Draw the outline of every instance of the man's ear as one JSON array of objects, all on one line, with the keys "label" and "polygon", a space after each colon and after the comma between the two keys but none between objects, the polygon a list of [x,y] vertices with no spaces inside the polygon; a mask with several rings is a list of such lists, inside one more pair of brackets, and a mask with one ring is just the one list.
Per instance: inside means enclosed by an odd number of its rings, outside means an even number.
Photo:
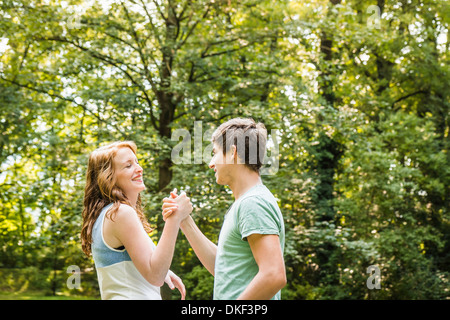
[{"label": "man's ear", "polygon": [[231,156],[234,158],[232,159],[236,159],[237,153],[237,149],[236,145],[232,145],[230,150],[231,152]]},{"label": "man's ear", "polygon": [[225,158],[225,162],[228,164],[236,164],[237,162],[237,149],[235,145],[231,145],[231,146],[228,152],[226,153]]},{"label": "man's ear", "polygon": [[232,145],[230,150],[231,152],[231,156],[233,160],[234,165],[235,164],[239,164],[240,160],[239,162],[239,157],[237,153],[237,147],[236,145]]}]

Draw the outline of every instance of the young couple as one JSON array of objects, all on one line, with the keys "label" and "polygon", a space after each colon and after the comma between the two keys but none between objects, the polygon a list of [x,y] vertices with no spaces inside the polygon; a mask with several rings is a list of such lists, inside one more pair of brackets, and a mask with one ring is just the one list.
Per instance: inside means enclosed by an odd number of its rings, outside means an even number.
[{"label": "young couple", "polygon": [[165,223],[158,245],[154,245],[147,233],[152,230],[145,217],[141,205],[140,192],[144,190],[143,173],[136,156],[136,145],[132,142],[117,142],[95,150],[89,158],[85,191],[81,237],[83,251],[94,258],[102,299],[161,299],[160,287],[166,282],[171,289],[178,288],[184,300],[186,292],[182,280],[169,269],[173,256],[178,230],[182,230],[201,262],[214,277],[214,299],[226,300],[237,299],[280,299],[280,291],[286,283],[285,269],[283,256],[285,235],[283,218],[274,196],[262,183],[259,171],[262,166],[266,148],[267,132],[263,124],[247,119],[235,118],[221,125],[212,135],[213,155],[209,167],[215,171],[216,183],[230,186],[235,200],[225,216],[217,245],[210,241],[199,229],[190,215],[193,206],[185,193],[177,194],[175,189],[163,202],[162,213]]}]

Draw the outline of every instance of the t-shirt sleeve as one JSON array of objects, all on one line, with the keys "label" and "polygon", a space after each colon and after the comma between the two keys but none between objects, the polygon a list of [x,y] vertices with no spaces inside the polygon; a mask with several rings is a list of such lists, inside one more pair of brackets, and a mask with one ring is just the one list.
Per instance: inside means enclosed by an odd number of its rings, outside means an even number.
[{"label": "t-shirt sleeve", "polygon": [[238,222],[239,230],[241,234],[242,240],[246,240],[247,237],[252,234],[273,234],[280,235],[280,224],[277,218],[276,212],[272,206],[263,199],[259,197],[250,197],[245,199],[240,203],[238,211]]}]

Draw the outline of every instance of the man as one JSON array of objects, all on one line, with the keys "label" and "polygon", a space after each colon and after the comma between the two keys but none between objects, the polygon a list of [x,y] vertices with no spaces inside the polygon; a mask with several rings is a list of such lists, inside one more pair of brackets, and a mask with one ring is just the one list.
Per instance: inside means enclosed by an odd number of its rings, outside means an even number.
[{"label": "man", "polygon": [[[221,125],[212,135],[213,155],[209,167],[215,171],[216,183],[223,185],[228,185],[232,191],[235,201],[226,214],[217,245],[211,242],[198,228],[191,216],[182,221],[180,226],[200,261],[214,277],[214,299],[222,300],[239,299],[280,299],[280,290],[286,285],[286,276],[283,256],[285,235],[283,218],[274,196],[262,183],[259,171],[262,166],[266,150],[267,132],[264,125],[251,119],[235,118]],[[163,212],[164,218],[176,211],[176,193],[172,193],[172,198],[164,199]]]}]

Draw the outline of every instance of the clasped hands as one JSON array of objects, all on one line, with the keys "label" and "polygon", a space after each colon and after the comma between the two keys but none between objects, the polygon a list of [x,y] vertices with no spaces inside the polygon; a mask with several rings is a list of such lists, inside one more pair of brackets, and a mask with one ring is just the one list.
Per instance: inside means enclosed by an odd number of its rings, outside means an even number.
[{"label": "clasped hands", "polygon": [[185,192],[181,192],[181,194],[177,196],[177,190],[176,188],[170,193],[170,197],[163,199],[162,213],[164,222],[168,219],[175,219],[180,223],[189,216],[193,209],[192,204],[190,200],[187,196]]},{"label": "clasped hands", "polygon": [[[164,221],[167,221],[169,219],[173,219],[179,223],[189,216],[193,209],[192,204],[184,191],[179,195],[177,195],[177,189],[174,189],[170,194],[170,198],[164,198],[163,201],[163,213],[162,211]],[[182,280],[171,271],[169,271],[167,275],[165,281],[169,286],[172,290],[176,287],[180,291],[181,295],[181,299],[184,300],[186,295],[186,290]]]}]

